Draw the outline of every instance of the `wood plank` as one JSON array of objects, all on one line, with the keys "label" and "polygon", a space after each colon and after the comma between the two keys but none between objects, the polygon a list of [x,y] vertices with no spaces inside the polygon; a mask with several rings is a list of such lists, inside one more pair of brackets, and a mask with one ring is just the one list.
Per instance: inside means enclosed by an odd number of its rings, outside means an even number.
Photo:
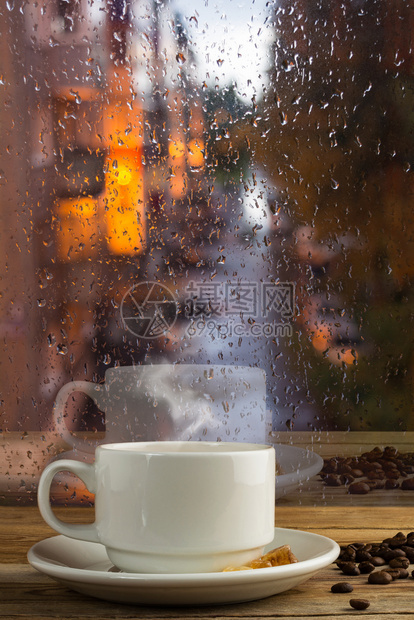
[{"label": "wood plank", "polygon": [[386,586],[373,586],[367,583],[367,576],[347,577],[354,587],[352,594],[332,594],[330,590],[332,584],[345,579],[336,568],[325,569],[308,581],[292,590],[263,600],[233,605],[180,608],[168,607],[142,607],[104,602],[72,591],[35,571],[29,567],[16,565],[13,572],[7,572],[0,566],[0,583],[4,584],[0,589],[2,600],[0,611],[0,617],[33,618],[136,618],[152,620],[156,618],[226,618],[230,620],[237,618],[244,618],[248,619],[281,617],[286,618],[336,618],[341,615],[351,618],[356,614],[349,605],[349,598],[367,598],[370,602],[369,613],[364,613],[364,617],[385,615],[393,619],[414,614],[413,606],[414,598],[412,580],[398,580]]},{"label": "wood plank", "polygon": [[[414,529],[414,514],[408,509],[392,506],[381,507],[379,511],[374,511],[371,507],[363,506],[357,511],[334,506],[289,506],[277,505],[275,512],[279,526],[284,527],[293,526],[303,528],[311,523],[314,527],[324,528],[335,523],[338,528],[356,527],[358,521],[358,527],[362,529],[371,528],[376,524],[379,530],[386,527]],[[10,532],[11,537],[25,529],[25,535],[34,537],[52,535],[53,531],[43,520],[37,507],[0,506],[0,536],[6,536],[6,530]],[[67,507],[56,507],[55,512],[58,517],[72,523],[78,522],[87,523],[93,520],[94,512],[93,508],[71,506]]]},{"label": "wood plank", "polygon": [[[57,533],[44,522],[37,507],[33,506],[18,507],[14,506],[0,506],[0,554],[1,562],[25,562],[27,552],[32,545],[39,541],[56,534]],[[71,506],[66,508],[60,507],[55,509],[57,516],[63,520],[73,523],[79,522],[86,523],[93,521],[94,516],[94,512],[92,508]]]},{"label": "wood plank", "polygon": [[381,432],[371,431],[367,432],[361,431],[344,432],[340,431],[312,432],[297,431],[272,432],[269,436],[270,443],[280,443],[310,449],[321,455],[322,457],[357,455],[370,450],[376,447],[384,448],[387,446],[393,446],[404,452],[414,452],[414,432]]}]

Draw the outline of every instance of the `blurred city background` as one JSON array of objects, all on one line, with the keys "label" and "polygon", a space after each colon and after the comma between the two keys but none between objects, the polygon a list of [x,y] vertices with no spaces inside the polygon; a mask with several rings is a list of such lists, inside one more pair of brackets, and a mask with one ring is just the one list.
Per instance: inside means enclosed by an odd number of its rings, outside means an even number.
[{"label": "blurred city background", "polygon": [[[267,397],[274,430],[414,430],[413,402],[414,152],[414,58],[412,46],[414,4],[413,0],[289,0],[187,3],[163,0],[7,0],[0,6],[0,257],[0,432],[48,430],[52,427],[52,406],[59,389],[71,380],[103,381],[107,367],[155,362],[233,364],[264,368],[267,376]],[[89,401],[78,396],[68,414],[71,429],[102,430],[105,422]],[[148,295],[156,296],[156,325],[151,323]]]}]

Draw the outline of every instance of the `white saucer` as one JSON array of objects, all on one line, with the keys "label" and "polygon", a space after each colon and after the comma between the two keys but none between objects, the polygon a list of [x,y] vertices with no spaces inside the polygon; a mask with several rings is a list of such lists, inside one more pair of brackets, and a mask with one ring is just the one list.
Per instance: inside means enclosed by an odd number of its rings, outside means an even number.
[{"label": "white saucer", "polygon": [[320,472],[323,466],[323,460],[321,456],[309,450],[304,449],[282,444],[275,444],[276,460],[284,474],[276,475],[276,500],[301,487],[301,485]]},{"label": "white saucer", "polygon": [[267,550],[288,543],[300,562],[293,564],[271,568],[232,572],[195,574],[166,574],[162,575],[114,572],[108,572],[113,568],[102,545],[70,539],[60,535],[42,541],[34,545],[28,553],[28,560],[33,567],[75,591],[102,599],[123,603],[147,605],[200,605],[238,603],[263,598],[286,591],[307,580],[318,571],[335,561],[340,551],[338,544],[330,539],[319,535],[288,529],[276,528],[274,541],[268,545]]}]

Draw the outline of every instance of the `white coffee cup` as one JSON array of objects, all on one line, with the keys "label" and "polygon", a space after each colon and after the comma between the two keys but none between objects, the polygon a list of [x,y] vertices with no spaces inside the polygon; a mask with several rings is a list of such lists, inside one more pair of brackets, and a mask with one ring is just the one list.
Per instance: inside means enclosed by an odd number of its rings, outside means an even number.
[{"label": "white coffee cup", "polygon": [[[116,567],[127,572],[156,573],[187,573],[220,571],[229,565],[242,565],[261,555],[264,547],[274,538],[275,477],[275,454],[273,446],[231,442],[135,442],[103,445],[97,448],[95,461],[93,465],[71,460],[60,460],[49,464],[41,475],[38,491],[38,503],[41,514],[47,523],[59,533],[69,537],[104,544],[110,559]],[[95,522],[87,525],[65,523],[55,516],[50,505],[50,486],[54,476],[61,471],[70,471],[80,477],[95,496]]]}]

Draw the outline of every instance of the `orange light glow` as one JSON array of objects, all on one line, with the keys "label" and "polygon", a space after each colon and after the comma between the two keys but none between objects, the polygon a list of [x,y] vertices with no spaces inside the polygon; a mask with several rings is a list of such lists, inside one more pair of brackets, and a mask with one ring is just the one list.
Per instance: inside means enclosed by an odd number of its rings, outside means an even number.
[{"label": "orange light glow", "polygon": [[204,163],[204,141],[198,138],[190,141],[188,147],[188,162],[191,167],[196,168],[200,168]]},{"label": "orange light glow", "polygon": [[57,219],[59,226],[56,233],[58,248],[58,256],[61,261],[66,262],[81,260],[88,260],[96,253],[96,249],[98,225],[98,214],[97,201],[89,197],[78,197],[72,198],[60,199],[56,205]]},{"label": "orange light glow", "polygon": [[177,129],[174,133],[174,137],[169,143],[168,149],[169,151],[169,163],[171,170],[171,175],[169,179],[169,188],[171,197],[176,200],[184,197],[187,190],[187,157],[186,159],[187,149],[185,141],[180,136],[180,134]]},{"label": "orange light glow", "polygon": [[174,159],[179,159],[185,156],[186,148],[184,141],[180,139],[170,141],[168,149],[169,149],[169,155]]},{"label": "orange light glow", "polygon": [[317,330],[312,339],[312,344],[316,350],[321,352],[326,350],[329,345],[329,340],[331,336],[331,331],[327,325],[320,325]]},{"label": "orange light glow", "polygon": [[140,149],[115,149],[110,151],[107,157],[106,188],[104,199],[105,204],[106,238],[109,251],[114,255],[133,255],[142,253],[145,247],[144,202],[143,176]]},{"label": "orange light glow", "polygon": [[97,214],[97,203],[95,199],[88,197],[74,197],[76,198],[59,199],[58,207],[59,215],[66,217],[75,217],[85,221]]},{"label": "orange light glow", "polygon": [[131,181],[132,177],[131,170],[129,169],[125,166],[121,165],[118,170],[117,172],[116,179],[118,184],[123,185],[128,185]]},{"label": "orange light glow", "polygon": [[183,162],[182,165],[176,164],[172,169],[172,174],[169,180],[169,187],[170,193],[172,198],[176,200],[182,198],[186,195],[188,178],[186,173],[185,162]]},{"label": "orange light glow", "polygon": [[342,366],[342,364],[351,365],[355,363],[358,358],[358,352],[352,349],[346,349],[335,347],[330,350],[328,354],[328,358],[330,362],[338,366]]},{"label": "orange light glow", "polygon": [[353,364],[358,358],[358,353],[354,350],[350,349],[346,349],[342,354],[342,361],[349,365]]}]

